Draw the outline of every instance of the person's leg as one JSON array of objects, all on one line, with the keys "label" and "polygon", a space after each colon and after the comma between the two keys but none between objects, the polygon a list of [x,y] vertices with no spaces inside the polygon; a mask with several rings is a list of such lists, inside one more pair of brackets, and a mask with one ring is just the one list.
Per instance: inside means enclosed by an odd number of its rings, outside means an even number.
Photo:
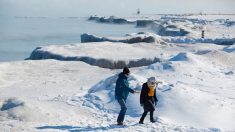
[{"label": "person's leg", "polygon": [[144,112],[141,117],[139,123],[142,124],[143,124],[143,122],[148,112],[149,111],[144,111]]},{"label": "person's leg", "polygon": [[150,111],[150,120],[152,123],[156,122],[153,117],[154,111]]},{"label": "person's leg", "polygon": [[118,100],[118,102],[121,108],[120,112],[118,116],[117,121],[119,124],[122,123],[123,123],[125,116],[125,115],[127,108],[124,100]]}]

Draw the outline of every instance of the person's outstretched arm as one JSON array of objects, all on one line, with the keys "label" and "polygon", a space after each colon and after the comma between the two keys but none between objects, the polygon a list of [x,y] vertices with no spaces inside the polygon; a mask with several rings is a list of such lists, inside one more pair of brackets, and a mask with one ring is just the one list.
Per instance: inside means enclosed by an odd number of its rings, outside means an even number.
[{"label": "person's outstretched arm", "polygon": [[135,93],[135,91],[129,87],[129,83],[127,81],[123,80],[124,87],[130,91],[128,92]]}]

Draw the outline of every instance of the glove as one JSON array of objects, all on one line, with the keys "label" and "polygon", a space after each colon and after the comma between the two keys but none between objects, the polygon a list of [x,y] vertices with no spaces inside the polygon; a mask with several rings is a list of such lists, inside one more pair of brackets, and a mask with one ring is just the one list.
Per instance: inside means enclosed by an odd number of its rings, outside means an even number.
[{"label": "glove", "polygon": [[135,92],[135,90],[131,89],[130,90],[130,91],[133,95]]}]

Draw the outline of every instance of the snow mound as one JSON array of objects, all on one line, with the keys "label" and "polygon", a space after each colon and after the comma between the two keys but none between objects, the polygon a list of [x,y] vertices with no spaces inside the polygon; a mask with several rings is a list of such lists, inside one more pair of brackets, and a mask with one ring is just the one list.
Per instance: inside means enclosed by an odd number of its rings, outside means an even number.
[{"label": "snow mound", "polygon": [[232,46],[228,46],[223,49],[225,51],[229,53],[234,52],[235,52],[235,45],[230,45]]},{"label": "snow mound", "polygon": [[[86,101],[84,104],[86,106],[90,107],[94,109],[104,110],[105,111],[118,113],[120,110],[119,106],[115,99],[115,89],[116,81],[118,77],[118,74],[115,75],[110,77],[96,84],[89,90],[87,95],[85,95]],[[130,93],[127,101],[128,109],[127,114],[133,116],[139,116],[140,113],[141,115],[141,108],[139,102],[136,100],[139,100],[139,94],[132,94]],[[133,74],[131,74],[131,76],[128,80],[131,88],[135,90],[141,90],[142,84],[142,83],[146,81],[146,78]]]},{"label": "snow mound", "polygon": [[173,25],[169,25],[165,27],[157,26],[160,27],[161,27],[161,29],[157,29],[158,32],[157,33],[158,35],[165,36],[174,36],[172,37],[177,36],[185,36],[191,32],[185,30],[185,29],[177,27],[178,26]]},{"label": "snow mound", "polygon": [[208,57],[212,62],[213,63],[216,65],[217,64],[222,64],[222,65],[234,67],[235,65],[235,54],[231,53],[228,53],[223,51],[219,51],[215,50],[215,51],[210,52],[207,54],[205,54],[205,57]]},{"label": "snow mound", "polygon": [[10,98],[6,100],[5,100],[2,105],[1,107],[0,116],[0,120],[5,120],[10,119],[24,121],[30,121],[41,120],[45,120],[46,118],[45,114],[38,108],[31,105],[17,98]]},{"label": "snow mound", "polygon": [[[101,42],[103,43],[91,43],[67,45],[52,45],[43,47],[39,47],[34,50],[31,54],[31,55],[28,59],[36,60],[47,59],[53,59],[69,61],[82,61],[91,65],[100,66],[98,67],[106,68],[117,69],[125,67],[123,66],[134,67],[144,66],[158,62],[160,62],[159,55],[160,54],[156,52],[155,48],[157,44],[153,44],[141,43],[133,45],[122,43]],[[146,52],[146,49],[148,49],[148,52]],[[130,51],[136,51],[134,52],[129,53],[131,52]],[[133,57],[128,57],[131,55]]]},{"label": "snow mound", "polygon": [[[85,95],[86,100],[84,104],[84,105],[89,107],[93,109],[97,109],[109,112],[119,113],[120,109],[120,107],[115,99],[115,89],[116,81],[118,77],[118,74],[115,75],[110,77],[102,81],[95,85],[89,90],[87,95]],[[140,93],[132,94],[130,93],[128,98],[127,101],[128,111],[127,109],[127,114],[133,117],[137,117],[141,115],[143,111],[143,109],[140,105],[139,100]],[[137,91],[141,91],[143,83],[147,82],[147,78],[144,77],[136,74],[131,74],[129,78],[128,79],[129,84],[131,89],[133,89]],[[160,81],[162,83],[157,87],[159,88],[158,92],[167,92],[172,90],[173,85]],[[160,104],[164,101],[160,98],[162,98],[161,93],[158,93],[159,103]]]},{"label": "snow mound", "polygon": [[130,43],[130,44],[135,43],[144,42],[148,43],[152,43],[156,41],[156,35],[154,35],[149,33],[145,33],[139,32],[141,33],[138,33],[134,35],[133,34],[131,35],[126,35],[125,37],[121,38],[115,38],[111,37],[113,38],[105,37],[99,37],[94,35],[86,34],[86,33],[81,35],[81,41],[82,43],[89,42],[105,42],[103,41],[115,42]]},{"label": "snow mound", "polygon": [[203,55],[208,53],[212,51],[210,50],[199,50],[194,53],[198,55]]},{"label": "snow mound", "polygon": [[148,69],[154,70],[155,72],[155,70],[160,72],[167,71],[174,71],[175,70],[173,66],[172,67],[172,62],[168,62],[170,61],[167,62],[155,63],[148,66]]},{"label": "snow mound", "polygon": [[188,61],[189,59],[187,55],[187,53],[183,52],[180,53],[168,60],[171,61]]},{"label": "snow mound", "polygon": [[1,108],[1,112],[2,111],[11,109],[15,107],[24,106],[24,102],[15,98],[11,98],[7,100],[3,103],[3,104]]},{"label": "snow mound", "polygon": [[[223,121],[213,122],[210,120],[216,120],[222,117],[224,114],[228,120],[233,119],[226,116],[234,113],[230,110],[228,114],[224,109],[229,109],[229,104],[222,106],[219,104],[213,103],[214,100],[223,101],[215,95],[192,88],[179,81],[175,84],[171,84],[164,82],[158,86],[157,91],[158,103],[155,114],[156,114],[165,121],[195,126],[199,127],[199,126],[203,127],[216,126],[220,124],[224,125],[229,122]],[[104,111],[110,113],[114,113],[118,114],[120,109],[115,99],[114,93],[115,89],[115,83],[117,78],[117,74],[100,82],[92,87],[85,96],[85,100],[83,105],[89,107],[93,109]],[[128,108],[127,111],[127,115],[134,117],[138,117],[142,114],[143,110],[139,104],[139,94],[130,94],[128,98],[127,103]],[[132,74],[128,80],[131,88],[137,90],[141,90],[142,83],[146,81],[146,78],[142,76],[136,74]],[[231,128],[231,122],[226,126]],[[219,130],[221,129],[213,128],[213,130]],[[217,116],[213,116],[215,112]]]},{"label": "snow mound", "polygon": [[173,36],[171,37],[180,36],[185,36],[191,32],[188,30],[184,27],[184,28],[179,26],[175,24],[168,23],[164,21],[160,21],[146,20],[140,20],[138,21],[137,22],[137,27],[150,27],[150,29],[154,31],[157,35],[164,36]]},{"label": "snow mound", "polygon": [[[210,69],[217,68],[224,68],[224,66],[218,66],[218,60],[213,57],[194,55],[189,54],[189,57],[186,53],[186,55],[189,60],[193,60],[194,63],[183,63],[180,61],[162,62],[153,64],[138,72],[138,74],[143,75],[151,75],[156,76],[160,79],[169,81],[174,80],[171,84],[166,85],[158,87],[157,91],[157,95],[159,100],[156,111],[157,115],[171,122],[187,125],[195,126],[200,127],[206,127],[211,128],[211,127],[234,130],[233,124],[230,122],[234,120],[235,113],[230,108],[235,106],[230,104],[230,103],[234,102],[234,98],[229,98],[234,95],[231,95],[228,99],[222,96],[218,96],[218,92],[224,92],[227,90],[220,90],[226,84],[223,84],[224,80],[218,77],[218,80],[214,79],[215,76],[230,76],[234,76],[233,71],[229,69],[224,72],[222,71],[216,72],[216,70],[212,72],[206,72]],[[164,69],[163,66],[166,65],[172,67]],[[228,83],[232,83],[234,79],[226,82]],[[183,57],[184,59],[185,54],[179,56],[179,58]],[[233,84],[229,84],[230,88],[234,87]],[[210,82],[206,79],[214,80]],[[202,78],[202,80],[198,81],[199,78]],[[213,64],[210,62],[214,62]]]},{"label": "snow mound", "polygon": [[150,26],[156,21],[152,20],[137,20],[136,23],[136,27],[145,27]]}]

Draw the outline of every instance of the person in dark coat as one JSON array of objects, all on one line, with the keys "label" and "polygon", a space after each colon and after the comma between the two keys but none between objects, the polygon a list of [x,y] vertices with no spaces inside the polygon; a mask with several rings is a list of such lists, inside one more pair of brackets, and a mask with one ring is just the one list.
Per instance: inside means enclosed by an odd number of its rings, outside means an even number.
[{"label": "person in dark coat", "polygon": [[155,111],[155,107],[157,103],[158,100],[156,94],[156,87],[157,85],[155,77],[150,77],[147,81],[147,82],[142,85],[142,88],[140,96],[140,103],[142,107],[143,105],[144,112],[141,117],[139,123],[142,124],[143,124],[145,118],[148,112],[150,112],[150,120],[153,124],[155,121],[153,117],[154,111]]},{"label": "person in dark coat", "polygon": [[126,105],[126,101],[129,94],[129,92],[134,93],[136,92],[130,88],[129,89],[129,84],[127,79],[130,73],[129,69],[126,67],[124,67],[123,72],[119,74],[118,78],[116,82],[115,93],[115,97],[119,104],[121,108],[120,112],[117,119],[117,125],[123,125],[124,117],[125,119],[125,114],[127,109]]}]

